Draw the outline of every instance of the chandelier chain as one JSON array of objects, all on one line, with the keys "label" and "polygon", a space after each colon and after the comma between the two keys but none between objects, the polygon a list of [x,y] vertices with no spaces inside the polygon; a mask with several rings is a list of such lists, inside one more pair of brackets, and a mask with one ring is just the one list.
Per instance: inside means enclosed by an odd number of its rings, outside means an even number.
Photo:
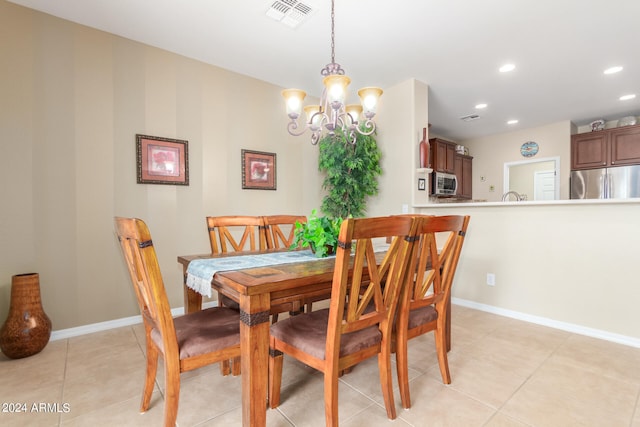
[{"label": "chandelier chain", "polygon": [[321,71],[321,75],[325,77],[331,75],[344,75],[345,73],[344,69],[342,69],[341,65],[335,62],[335,1],[333,0],[331,2],[331,63],[327,64]]},{"label": "chandelier chain", "polygon": [[331,62],[335,64],[335,23],[334,0],[332,0],[331,17]]}]

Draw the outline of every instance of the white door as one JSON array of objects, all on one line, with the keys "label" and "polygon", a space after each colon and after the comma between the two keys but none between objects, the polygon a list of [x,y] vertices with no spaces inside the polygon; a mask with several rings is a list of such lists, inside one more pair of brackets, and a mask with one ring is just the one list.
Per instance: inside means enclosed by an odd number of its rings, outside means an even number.
[{"label": "white door", "polygon": [[547,171],[536,171],[534,174],[534,200],[554,200],[556,192],[555,185],[555,171],[551,170]]}]

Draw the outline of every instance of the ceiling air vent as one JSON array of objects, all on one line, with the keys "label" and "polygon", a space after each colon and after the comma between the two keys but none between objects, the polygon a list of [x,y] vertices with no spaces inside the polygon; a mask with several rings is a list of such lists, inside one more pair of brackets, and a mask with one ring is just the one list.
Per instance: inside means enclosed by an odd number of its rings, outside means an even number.
[{"label": "ceiling air vent", "polygon": [[294,0],[277,0],[272,2],[266,13],[267,16],[292,28],[296,28],[314,12],[314,10],[310,5]]},{"label": "ceiling air vent", "polygon": [[473,121],[479,119],[480,117],[480,115],[476,114],[472,114],[468,115],[460,117],[461,120],[467,122]]}]

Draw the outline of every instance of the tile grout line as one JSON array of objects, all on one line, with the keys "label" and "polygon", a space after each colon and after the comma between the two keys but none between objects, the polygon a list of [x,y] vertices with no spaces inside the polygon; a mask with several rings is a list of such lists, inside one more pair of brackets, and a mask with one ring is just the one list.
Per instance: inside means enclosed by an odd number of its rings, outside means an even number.
[{"label": "tile grout line", "polygon": [[[274,410],[281,414],[281,415],[292,427],[296,427],[295,423],[280,409],[280,406],[270,410]],[[269,409],[270,408],[266,409],[269,410]]]},{"label": "tile grout line", "polygon": [[[69,339],[66,339],[65,352],[65,360],[63,373],[63,377],[61,389],[61,394],[60,398],[62,403],[64,403],[64,398],[65,394],[64,392],[67,379],[67,375],[69,350]],[[62,426],[62,413],[58,413],[58,427]]]},{"label": "tile grout line", "polygon": [[[568,333],[567,337],[556,346],[549,354],[525,379],[514,391],[509,398],[504,401],[496,410],[495,414],[490,418],[494,418],[502,409],[529,381],[549,360],[557,351],[560,347],[568,341],[574,334]],[[530,424],[516,417],[509,415],[502,414],[528,426],[530,426]]]},{"label": "tile grout line", "polygon": [[640,416],[639,407],[640,409],[640,386],[639,386],[636,400],[636,404],[633,412],[631,417],[629,427],[633,427],[634,422],[634,418],[638,415]]},{"label": "tile grout line", "polygon": [[[382,405],[373,398],[343,379],[344,378],[338,378],[338,381],[345,385],[371,402],[372,403],[368,406],[345,420],[346,421],[353,419],[358,415],[366,411],[373,406],[380,408],[386,412],[386,409],[383,402]],[[396,416],[396,420],[401,418],[397,412]],[[409,425],[412,425],[405,420],[403,418],[402,421]],[[397,402],[394,395],[394,406]],[[394,393],[396,390],[396,386],[393,389]],[[420,376],[425,374],[421,373]],[[388,420],[391,421],[396,421],[394,420]]]}]

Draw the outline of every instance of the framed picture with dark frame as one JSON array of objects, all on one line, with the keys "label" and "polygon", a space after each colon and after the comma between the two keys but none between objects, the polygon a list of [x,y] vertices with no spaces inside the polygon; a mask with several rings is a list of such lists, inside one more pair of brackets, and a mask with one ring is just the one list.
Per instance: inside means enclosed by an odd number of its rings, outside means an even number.
[{"label": "framed picture with dark frame", "polygon": [[271,153],[241,149],[241,156],[242,180],[242,189],[276,190],[276,153]]},{"label": "framed picture with dark frame", "polygon": [[137,176],[137,183],[146,184],[189,185],[188,152],[188,141],[175,139],[136,134]]}]

